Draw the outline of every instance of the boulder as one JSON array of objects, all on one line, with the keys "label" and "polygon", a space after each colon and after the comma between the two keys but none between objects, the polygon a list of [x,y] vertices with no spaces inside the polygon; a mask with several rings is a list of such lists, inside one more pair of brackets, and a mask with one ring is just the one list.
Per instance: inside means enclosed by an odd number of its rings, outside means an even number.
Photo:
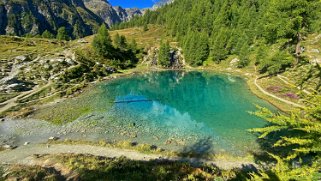
[{"label": "boulder", "polygon": [[112,67],[106,67],[106,71],[109,73],[115,73],[116,71],[116,69]]},{"label": "boulder", "polygon": [[56,137],[52,136],[54,137],[49,137],[48,140],[51,141],[55,141],[59,139],[59,137]]},{"label": "boulder", "polygon": [[89,42],[84,39],[80,39],[76,42],[81,43],[87,43]]},{"label": "boulder", "polygon": [[4,118],[0,118],[0,122],[4,122],[6,120]]},{"label": "boulder", "polygon": [[10,145],[6,144],[8,145],[3,145],[2,148],[7,149],[13,149],[17,147],[15,146]]},{"label": "boulder", "polygon": [[236,64],[240,61],[238,58],[235,58],[231,60],[230,65],[230,66],[234,66]]},{"label": "boulder", "polygon": [[15,61],[19,63],[27,61],[30,61],[31,60],[30,57],[22,55],[15,57]]},{"label": "boulder", "polygon": [[24,145],[25,146],[30,144],[30,142],[25,142]]},{"label": "boulder", "polygon": [[70,58],[66,58],[65,61],[70,65],[75,65],[76,63]]}]

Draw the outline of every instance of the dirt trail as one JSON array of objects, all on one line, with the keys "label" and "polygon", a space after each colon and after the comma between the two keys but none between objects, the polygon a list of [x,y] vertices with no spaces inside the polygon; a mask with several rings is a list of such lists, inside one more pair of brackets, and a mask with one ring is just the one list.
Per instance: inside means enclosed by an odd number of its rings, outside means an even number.
[{"label": "dirt trail", "polygon": [[38,163],[33,161],[29,158],[36,154],[40,155],[49,154],[61,154],[65,153],[80,154],[90,154],[90,155],[107,157],[111,158],[124,156],[132,160],[139,160],[146,161],[158,159],[165,159],[173,161],[180,161],[189,162],[193,164],[202,163],[213,164],[217,166],[222,169],[226,169],[239,168],[245,165],[250,165],[254,166],[254,163],[241,161],[221,161],[213,162],[215,161],[202,160],[194,158],[170,157],[165,157],[161,155],[157,154],[147,154],[131,150],[121,149],[117,148],[105,147],[86,145],[70,145],[58,144],[50,145],[49,148],[44,144],[39,144],[33,145],[22,146],[12,150],[0,151],[0,164],[20,164],[29,165],[33,163],[35,164]]},{"label": "dirt trail", "polygon": [[0,106],[0,114],[13,107],[19,104],[16,102],[20,99],[25,98],[27,98],[37,93],[50,86],[51,86],[52,82],[50,81],[45,85],[40,87],[36,87],[33,89],[29,91],[21,93],[21,94],[0,104],[1,108]]},{"label": "dirt trail", "polygon": [[271,94],[263,89],[260,85],[258,85],[257,81],[259,78],[257,77],[254,81],[255,86],[264,94],[268,96],[272,97],[280,101],[293,106],[296,107],[301,108],[305,108],[305,106],[292,102],[276,96],[272,94]]}]

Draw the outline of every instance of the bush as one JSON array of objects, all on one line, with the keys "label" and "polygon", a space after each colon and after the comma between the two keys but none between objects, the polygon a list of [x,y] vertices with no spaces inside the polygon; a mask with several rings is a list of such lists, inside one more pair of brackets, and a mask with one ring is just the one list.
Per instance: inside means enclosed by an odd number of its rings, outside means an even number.
[{"label": "bush", "polygon": [[61,27],[58,29],[57,38],[59,40],[69,40],[70,38],[67,32],[65,27]]},{"label": "bush", "polygon": [[54,35],[47,30],[45,30],[42,34],[42,38],[53,39],[54,37]]}]

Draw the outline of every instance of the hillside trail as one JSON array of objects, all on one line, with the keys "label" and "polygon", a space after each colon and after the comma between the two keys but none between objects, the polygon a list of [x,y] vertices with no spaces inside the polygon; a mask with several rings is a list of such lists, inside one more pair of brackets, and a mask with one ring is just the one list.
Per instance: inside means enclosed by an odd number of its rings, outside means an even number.
[{"label": "hillside trail", "polygon": [[[64,70],[60,72],[51,76],[46,84],[42,86],[37,86],[33,88],[33,89],[29,91],[23,92],[17,96],[5,101],[1,103],[0,104],[0,115],[11,108],[17,106],[19,103],[16,102],[21,99],[25,99],[40,92],[41,91],[49,87],[55,83],[51,80],[53,77],[57,77],[60,75],[64,72],[72,69],[78,66],[79,62],[76,61],[77,64],[70,66]],[[24,66],[29,65],[29,64],[39,60],[41,58],[37,57],[36,59],[32,61],[19,66],[15,68],[11,71],[10,75],[2,79],[1,81],[6,81],[4,80],[10,79],[19,74],[20,70],[21,67]],[[72,51],[68,49],[63,52],[66,54],[66,55],[71,52],[73,52]],[[51,95],[38,99],[40,100],[44,99],[51,96]]]},{"label": "hillside trail", "polygon": [[268,96],[276,99],[280,101],[295,107],[300,108],[305,108],[305,106],[295,103],[279,97],[272,94],[266,91],[259,85],[258,86],[257,80],[259,79],[258,75],[254,80],[254,83],[257,88],[264,94]]}]

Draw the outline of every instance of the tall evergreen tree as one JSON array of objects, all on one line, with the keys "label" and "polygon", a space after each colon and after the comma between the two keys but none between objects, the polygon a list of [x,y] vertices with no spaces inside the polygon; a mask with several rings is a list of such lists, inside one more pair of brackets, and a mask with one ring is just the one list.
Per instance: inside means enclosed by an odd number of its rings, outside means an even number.
[{"label": "tall evergreen tree", "polygon": [[110,37],[109,33],[105,25],[103,23],[99,29],[97,34],[96,34],[92,43],[92,45],[95,51],[99,54],[103,56],[108,58],[112,57],[114,50],[114,48],[112,44],[112,41]]},{"label": "tall evergreen tree", "polygon": [[162,40],[159,50],[158,59],[159,64],[164,67],[169,67],[171,65],[170,58],[170,46],[168,42],[166,40],[165,44]]}]

